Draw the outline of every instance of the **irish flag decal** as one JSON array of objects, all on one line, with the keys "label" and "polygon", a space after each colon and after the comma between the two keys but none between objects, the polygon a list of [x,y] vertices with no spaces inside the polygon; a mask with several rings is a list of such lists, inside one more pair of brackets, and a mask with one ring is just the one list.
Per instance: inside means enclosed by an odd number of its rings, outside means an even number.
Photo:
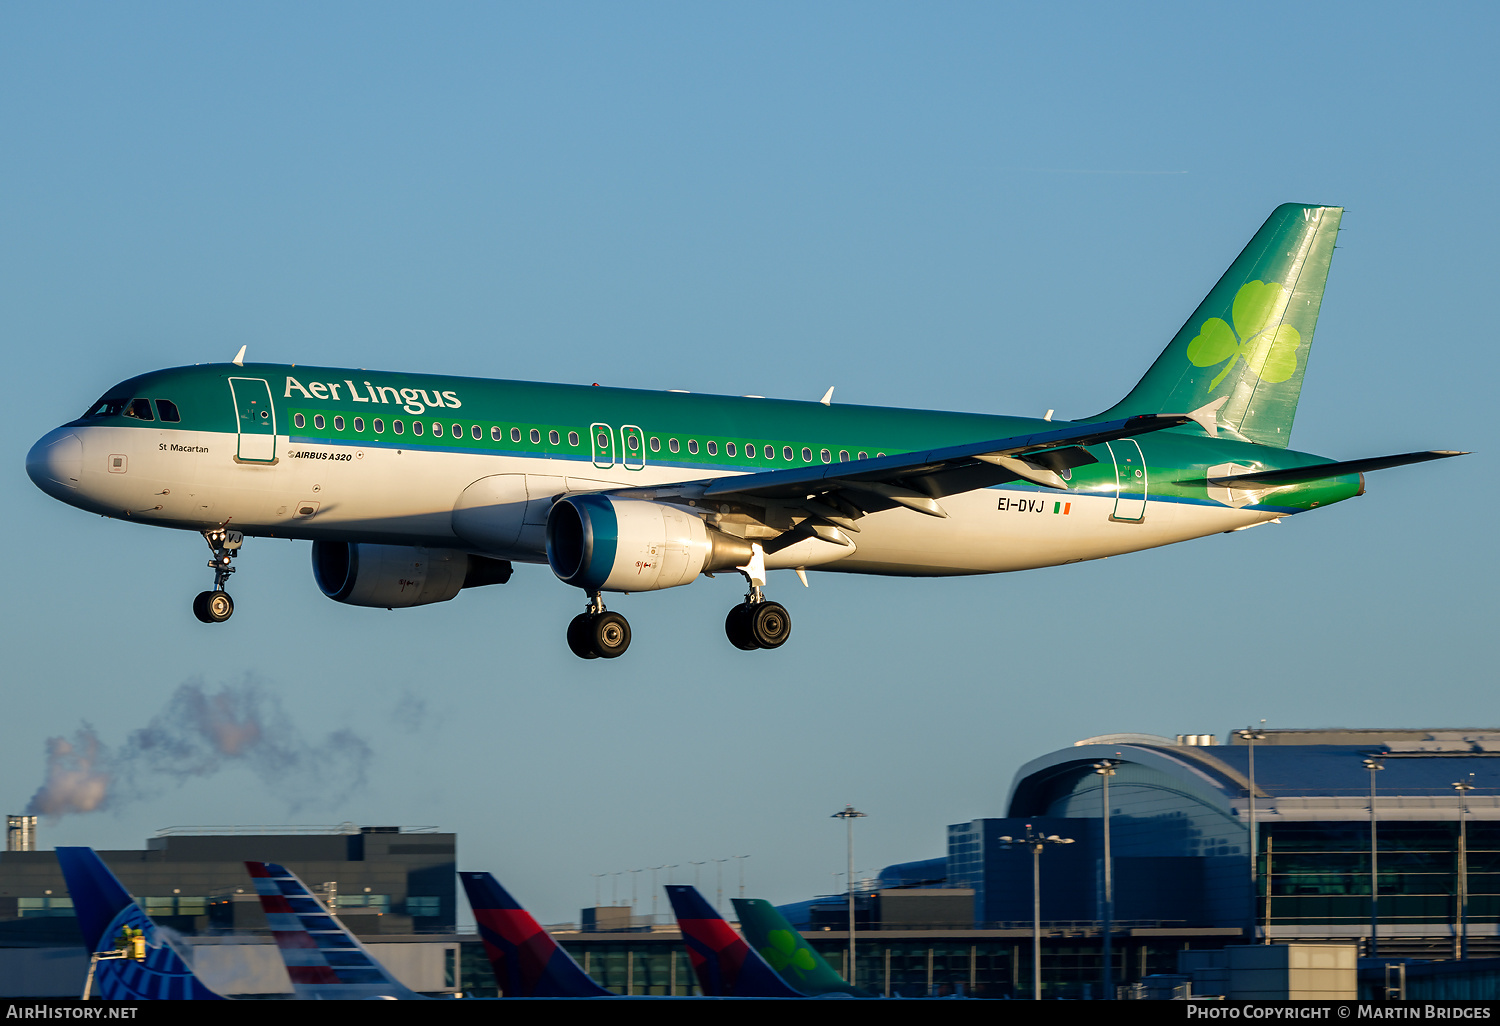
[{"label": "irish flag decal", "polygon": [[1070,514],[1071,506],[1071,502],[1054,502],[1054,514],[1061,514],[1066,515]]}]

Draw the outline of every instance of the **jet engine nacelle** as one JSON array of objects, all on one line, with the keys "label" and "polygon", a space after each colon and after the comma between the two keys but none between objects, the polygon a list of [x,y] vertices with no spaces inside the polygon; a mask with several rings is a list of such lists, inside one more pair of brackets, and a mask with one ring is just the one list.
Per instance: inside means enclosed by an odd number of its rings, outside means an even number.
[{"label": "jet engine nacelle", "polygon": [[454,599],[460,589],[504,582],[511,578],[511,563],[450,549],[345,542],[315,541],[312,548],[313,571],[318,586],[325,596],[348,605],[389,608],[403,608]]},{"label": "jet engine nacelle", "polygon": [[691,583],[700,574],[748,564],[753,552],[750,543],[715,530],[694,514],[659,502],[586,494],[562,498],[554,504],[548,515],[546,535],[547,559],[558,579],[592,593],[598,591],[630,592],[659,590]]}]

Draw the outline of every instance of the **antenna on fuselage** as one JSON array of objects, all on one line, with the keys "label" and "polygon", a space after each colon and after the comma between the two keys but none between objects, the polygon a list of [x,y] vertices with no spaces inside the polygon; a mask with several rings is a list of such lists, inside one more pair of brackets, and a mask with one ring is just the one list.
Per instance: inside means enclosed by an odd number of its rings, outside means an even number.
[{"label": "antenna on fuselage", "polygon": [[242,345],[236,355],[231,362],[236,366],[242,367],[247,348],[247,345]]},{"label": "antenna on fuselage", "polygon": [[823,396],[820,400],[821,405],[831,406],[831,400],[835,386],[830,386]]}]

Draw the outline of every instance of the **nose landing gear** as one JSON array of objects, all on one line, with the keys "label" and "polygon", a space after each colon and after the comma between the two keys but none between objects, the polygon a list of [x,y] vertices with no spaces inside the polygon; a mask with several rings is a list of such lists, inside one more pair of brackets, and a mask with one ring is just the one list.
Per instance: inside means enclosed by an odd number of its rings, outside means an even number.
[{"label": "nose landing gear", "polygon": [[631,639],[631,632],[627,619],[618,613],[607,611],[599,594],[594,594],[590,598],[586,611],[575,617],[570,623],[567,630],[567,640],[569,648],[575,655],[585,659],[618,657],[628,649]]},{"label": "nose landing gear", "polygon": [[208,565],[215,573],[214,590],[200,593],[193,601],[193,613],[203,623],[220,623],[228,620],[233,614],[234,605],[225,588],[228,579],[235,571],[232,561],[242,546],[243,536],[241,532],[228,530],[220,528],[202,533],[214,556]]},{"label": "nose landing gear", "polygon": [[731,608],[725,620],[726,636],[735,647],[746,651],[778,648],[789,639],[791,630],[791,616],[782,604],[765,599],[763,592],[765,581],[764,556],[761,547],[757,543],[750,563],[737,569],[745,576],[750,586],[743,603]]}]

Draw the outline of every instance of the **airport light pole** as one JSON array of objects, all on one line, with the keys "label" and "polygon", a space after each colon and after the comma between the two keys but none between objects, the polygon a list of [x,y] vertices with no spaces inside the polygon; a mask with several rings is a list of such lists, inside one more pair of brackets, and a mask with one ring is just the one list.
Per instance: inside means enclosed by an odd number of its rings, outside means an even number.
[{"label": "airport light pole", "polygon": [[730,859],[715,859],[711,860],[716,864],[716,898],[715,907],[722,915],[722,868],[723,864],[731,860]]},{"label": "airport light pole", "polygon": [[1468,779],[1455,782],[1452,785],[1458,793],[1460,801],[1459,808],[1459,822],[1457,918],[1458,958],[1462,960],[1467,958],[1468,950],[1466,934],[1468,893],[1467,853],[1466,834],[1466,815],[1467,793],[1474,788],[1473,780],[1474,774],[1470,773]]},{"label": "airport light pole", "polygon": [[867,814],[858,811],[851,805],[846,805],[844,809],[830,817],[845,820],[847,831],[847,875],[848,915],[848,951],[847,982],[852,986],[856,986],[857,967],[856,956],[856,921],[854,887],[853,822],[858,818],[866,818]]},{"label": "airport light pole", "polygon": [[[1250,898],[1252,937],[1258,928],[1258,838],[1256,818],[1256,795],[1254,749],[1255,742],[1267,738],[1262,729],[1246,728],[1234,732],[1235,736],[1245,741],[1248,747],[1248,818],[1250,879],[1251,887]],[[1265,934],[1262,938],[1262,943],[1269,943],[1269,922]],[[1267,869],[1267,887],[1269,898],[1270,868],[1268,864]]]},{"label": "airport light pole", "polygon": [[702,865],[706,864],[707,860],[701,861],[690,861],[690,864],[694,866],[694,888],[701,890],[700,873]]},{"label": "airport light pole", "polygon": [[1102,777],[1103,885],[1101,944],[1102,966],[1102,999],[1112,1000],[1113,983],[1112,966],[1112,938],[1114,903],[1111,848],[1111,809],[1109,797],[1110,780],[1121,760],[1106,759],[1094,764],[1094,772]]},{"label": "airport light pole", "polygon": [[997,838],[1005,847],[1020,846],[1030,847],[1033,857],[1033,947],[1032,988],[1033,1000],[1041,1000],[1041,950],[1039,861],[1042,850],[1049,844],[1074,844],[1074,839],[1061,837],[1057,835],[1046,835],[1034,829],[1031,824],[1026,824],[1026,834],[1021,837],[1001,836]]},{"label": "airport light pole", "polygon": [[1376,773],[1386,768],[1377,758],[1367,757],[1362,761],[1369,773],[1370,854],[1371,906],[1370,929],[1370,946],[1369,953],[1371,958],[1378,957],[1378,926],[1379,922],[1378,905],[1379,894],[1376,795]]},{"label": "airport light pole", "polygon": [[745,860],[751,856],[747,854],[732,857],[738,861],[739,869],[739,896],[742,900],[745,896]]}]

